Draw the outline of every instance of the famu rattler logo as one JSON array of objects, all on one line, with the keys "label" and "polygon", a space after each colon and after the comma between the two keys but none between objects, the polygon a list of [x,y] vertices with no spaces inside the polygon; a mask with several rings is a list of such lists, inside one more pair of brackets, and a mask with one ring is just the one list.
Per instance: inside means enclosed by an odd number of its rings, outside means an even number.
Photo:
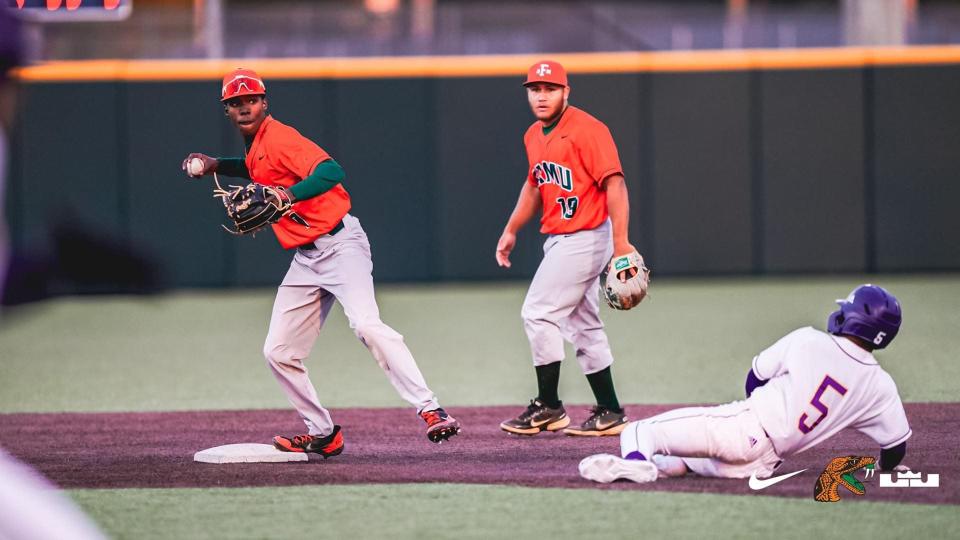
[{"label": "famu rattler logo", "polygon": [[865,492],[864,485],[854,476],[855,472],[866,467],[872,468],[876,460],[872,457],[856,456],[837,457],[830,461],[816,482],[814,492],[814,499],[820,502],[836,502],[840,500],[839,488],[842,486],[857,496],[863,496]]}]

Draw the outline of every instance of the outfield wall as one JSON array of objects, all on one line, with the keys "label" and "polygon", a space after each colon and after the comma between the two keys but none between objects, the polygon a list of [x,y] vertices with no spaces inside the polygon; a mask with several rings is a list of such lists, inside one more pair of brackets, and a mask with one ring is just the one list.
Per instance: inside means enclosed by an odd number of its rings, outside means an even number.
[{"label": "outfield wall", "polygon": [[[511,270],[497,268],[493,256],[496,241],[515,201],[526,167],[521,135],[532,120],[520,82],[533,56],[510,57],[192,62],[82,62],[38,66],[20,72],[24,83],[14,143],[8,209],[15,246],[31,250],[50,249],[50,230],[56,223],[89,230],[153,259],[171,286],[247,286],[277,284],[290,259],[269,234],[237,239],[221,231],[222,205],[210,196],[209,181],[189,181],[180,170],[181,159],[190,151],[239,156],[242,143],[218,105],[219,74],[241,63],[259,69],[267,80],[271,112],[326,148],[345,168],[355,211],[371,238],[378,281],[494,279],[531,276],[539,260],[540,238],[531,227],[523,232]],[[555,55],[571,70],[572,101],[607,123],[617,141],[631,194],[631,239],[658,275],[960,270],[960,180],[960,48],[944,48]]]}]

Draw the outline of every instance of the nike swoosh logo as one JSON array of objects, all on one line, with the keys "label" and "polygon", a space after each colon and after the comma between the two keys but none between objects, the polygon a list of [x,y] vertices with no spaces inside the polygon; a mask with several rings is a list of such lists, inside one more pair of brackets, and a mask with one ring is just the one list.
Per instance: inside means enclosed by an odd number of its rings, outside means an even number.
[{"label": "nike swoosh logo", "polygon": [[761,480],[756,477],[755,473],[750,476],[749,483],[749,487],[754,490],[761,490],[783,481],[799,474],[809,469],[804,469],[790,473]]},{"label": "nike swoosh logo", "polygon": [[555,418],[551,418],[541,421],[537,422],[532,420],[530,422],[531,427],[538,427],[552,421],[559,420]]},{"label": "nike swoosh logo", "polygon": [[606,424],[602,424],[599,420],[596,424],[596,427],[598,431],[603,431],[613,426],[619,422],[617,419]]}]

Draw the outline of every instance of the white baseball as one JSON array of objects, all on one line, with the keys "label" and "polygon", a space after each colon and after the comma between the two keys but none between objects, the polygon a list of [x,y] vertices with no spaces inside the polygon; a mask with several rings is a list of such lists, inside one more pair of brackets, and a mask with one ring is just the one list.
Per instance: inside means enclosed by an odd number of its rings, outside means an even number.
[{"label": "white baseball", "polygon": [[187,168],[187,172],[192,176],[202,176],[204,169],[204,165],[203,161],[199,158],[192,158],[188,161]]}]

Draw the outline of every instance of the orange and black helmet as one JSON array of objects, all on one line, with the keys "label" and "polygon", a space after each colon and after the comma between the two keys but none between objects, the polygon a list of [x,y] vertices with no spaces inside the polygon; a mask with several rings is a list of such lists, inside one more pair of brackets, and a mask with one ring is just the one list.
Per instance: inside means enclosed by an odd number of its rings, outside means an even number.
[{"label": "orange and black helmet", "polygon": [[266,95],[266,90],[263,81],[257,73],[249,69],[237,68],[226,75],[223,80],[221,95],[221,102],[228,100],[235,97],[250,95]]}]

